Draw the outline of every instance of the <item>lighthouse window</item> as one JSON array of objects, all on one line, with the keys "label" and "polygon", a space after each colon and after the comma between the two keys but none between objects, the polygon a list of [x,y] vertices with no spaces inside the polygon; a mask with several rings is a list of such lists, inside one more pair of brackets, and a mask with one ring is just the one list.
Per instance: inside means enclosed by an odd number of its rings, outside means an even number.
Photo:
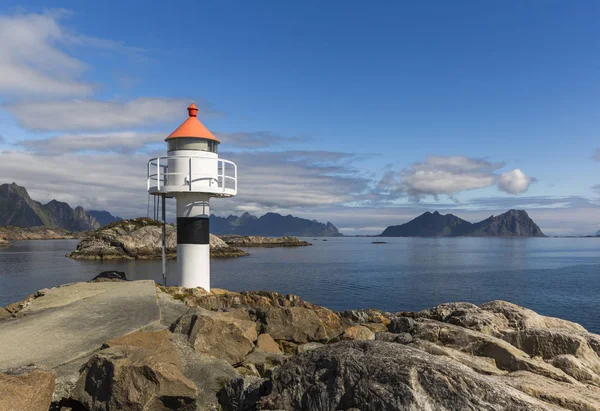
[{"label": "lighthouse window", "polygon": [[217,153],[217,148],[218,144],[216,141],[203,139],[199,138],[174,138],[169,140],[168,141],[168,151],[181,150],[188,150],[205,151],[210,152]]}]

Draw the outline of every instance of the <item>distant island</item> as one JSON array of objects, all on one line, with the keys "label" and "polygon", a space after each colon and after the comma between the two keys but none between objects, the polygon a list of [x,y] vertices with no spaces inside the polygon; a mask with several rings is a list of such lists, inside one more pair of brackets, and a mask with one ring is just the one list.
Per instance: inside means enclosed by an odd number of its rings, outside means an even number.
[{"label": "distant island", "polygon": [[260,217],[253,216],[248,213],[245,213],[240,216],[218,217],[214,215],[210,215],[210,227],[211,233],[218,235],[225,235],[229,234],[246,236],[251,235],[255,236],[276,237],[294,236],[311,237],[334,237],[342,235],[332,223],[328,222],[324,224],[315,220],[310,220],[289,215],[285,216],[275,213],[267,213]]},{"label": "distant island", "polygon": [[39,227],[58,228],[70,231],[85,231],[97,229],[111,222],[121,220],[105,211],[87,211],[81,206],[73,208],[65,202],[53,200],[45,204],[32,200],[26,189],[14,183],[0,185],[0,226],[11,226],[23,228]]},{"label": "distant island", "polygon": [[433,213],[427,212],[404,224],[387,227],[379,236],[384,237],[493,237],[545,237],[542,231],[524,210],[510,210],[498,216],[492,216],[478,223],[472,223],[450,214],[443,215],[436,211]]}]

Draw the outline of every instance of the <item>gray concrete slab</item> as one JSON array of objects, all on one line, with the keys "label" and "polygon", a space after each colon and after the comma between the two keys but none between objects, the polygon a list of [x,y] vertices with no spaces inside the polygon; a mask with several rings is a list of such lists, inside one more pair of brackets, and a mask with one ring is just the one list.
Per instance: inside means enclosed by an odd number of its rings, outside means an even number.
[{"label": "gray concrete slab", "polygon": [[19,366],[32,363],[42,364],[55,368],[59,366],[87,356],[101,346],[106,340],[141,329],[159,327],[161,317],[154,281],[144,281],[92,283],[79,283],[48,290],[45,295],[35,300],[21,314],[19,318],[3,321],[0,325],[0,369]]}]

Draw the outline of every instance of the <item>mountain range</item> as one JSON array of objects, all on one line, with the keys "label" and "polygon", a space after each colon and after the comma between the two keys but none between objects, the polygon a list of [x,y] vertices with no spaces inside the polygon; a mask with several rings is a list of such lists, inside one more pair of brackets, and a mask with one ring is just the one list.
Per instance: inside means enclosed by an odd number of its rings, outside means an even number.
[{"label": "mountain range", "polygon": [[[67,203],[54,200],[44,204],[31,199],[26,189],[16,184],[0,184],[0,226],[35,227],[41,226],[65,229],[71,231],[84,231],[96,229],[121,219],[106,211],[96,210],[87,211],[81,206],[73,208]],[[438,212],[427,212],[404,224],[387,227],[379,236],[386,237],[452,237],[467,236],[471,237],[484,236],[543,237],[543,232],[524,210],[511,210],[500,215],[490,217],[478,223],[472,223],[451,214],[442,215]],[[245,213],[240,216],[219,217],[210,215],[210,224],[211,232],[217,235],[252,235],[272,237],[291,236],[320,237],[343,236],[331,222],[323,223],[290,215],[284,216],[277,213],[267,213],[260,217]]]},{"label": "mountain range", "polygon": [[470,237],[498,236],[507,237],[542,237],[546,236],[524,210],[510,210],[498,216],[492,216],[478,223],[472,223],[450,214],[443,215],[438,212],[427,212],[404,224],[387,227],[380,236],[385,237],[457,237],[461,236]]},{"label": "mountain range", "polygon": [[[13,182],[12,184],[4,184],[0,185],[0,226],[13,226],[25,228],[43,226],[61,228],[71,231],[84,231],[96,229],[103,225],[90,213],[80,206],[73,208],[67,203],[54,200],[44,204],[31,199],[26,189]],[[107,217],[101,213],[103,218]]]},{"label": "mountain range", "polygon": [[105,226],[111,223],[124,220],[122,218],[117,216],[113,216],[110,212],[102,210],[103,211],[97,210],[87,210],[87,213],[96,219],[100,225],[101,226]]},{"label": "mountain range", "polygon": [[220,235],[230,234],[241,235],[252,235],[272,237],[288,236],[325,237],[342,236],[334,225],[329,222],[325,224],[314,220],[310,220],[289,215],[285,216],[275,213],[267,213],[260,217],[253,216],[248,213],[245,213],[240,216],[218,217],[214,215],[210,215],[210,229],[213,234]]}]

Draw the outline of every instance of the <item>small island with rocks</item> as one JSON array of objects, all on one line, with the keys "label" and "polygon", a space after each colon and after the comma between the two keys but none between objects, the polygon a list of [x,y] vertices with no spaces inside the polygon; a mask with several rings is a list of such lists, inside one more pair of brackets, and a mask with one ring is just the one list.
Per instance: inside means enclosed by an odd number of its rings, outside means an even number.
[{"label": "small island with rocks", "polygon": [[[66,256],[75,259],[99,260],[136,259],[162,259],[162,223],[149,218],[136,218],[112,223],[104,227],[90,233],[80,241],[75,250]],[[246,256],[248,253],[228,245],[217,236],[210,235],[210,241],[211,257],[220,258]],[[176,259],[177,237],[176,227],[170,224],[166,224],[166,255],[168,259]]]},{"label": "small island with rocks", "polygon": [[230,246],[245,247],[289,247],[308,246],[312,244],[292,236],[287,236],[276,238],[271,237],[255,236],[224,235],[223,235],[221,237],[223,241]]},{"label": "small island with rocks", "polygon": [[465,302],[444,304],[417,312],[390,313],[372,308],[338,312],[304,301],[300,297],[269,291],[230,292],[225,290],[158,286],[152,281],[127,281],[124,273],[108,272],[91,281],[42,290],[19,302],[0,309],[0,347],[11,347],[0,351],[0,410],[120,410],[124,411],[151,410],[373,410],[600,410],[600,336],[586,331],[581,325],[557,318],[547,317],[505,301],[492,301],[478,306]]},{"label": "small island with rocks", "polygon": [[[132,219],[117,221],[97,230],[90,232],[82,239],[73,252],[69,253],[67,257],[78,259],[96,260],[135,259],[162,259],[162,223],[148,218],[136,218]],[[311,244],[293,237],[271,238],[255,236],[226,236],[222,238],[211,234],[210,239],[211,258],[225,258],[247,256],[247,252],[236,247],[279,247],[306,246]],[[166,224],[166,254],[168,259],[176,259],[177,239],[177,231],[174,225]]]}]

